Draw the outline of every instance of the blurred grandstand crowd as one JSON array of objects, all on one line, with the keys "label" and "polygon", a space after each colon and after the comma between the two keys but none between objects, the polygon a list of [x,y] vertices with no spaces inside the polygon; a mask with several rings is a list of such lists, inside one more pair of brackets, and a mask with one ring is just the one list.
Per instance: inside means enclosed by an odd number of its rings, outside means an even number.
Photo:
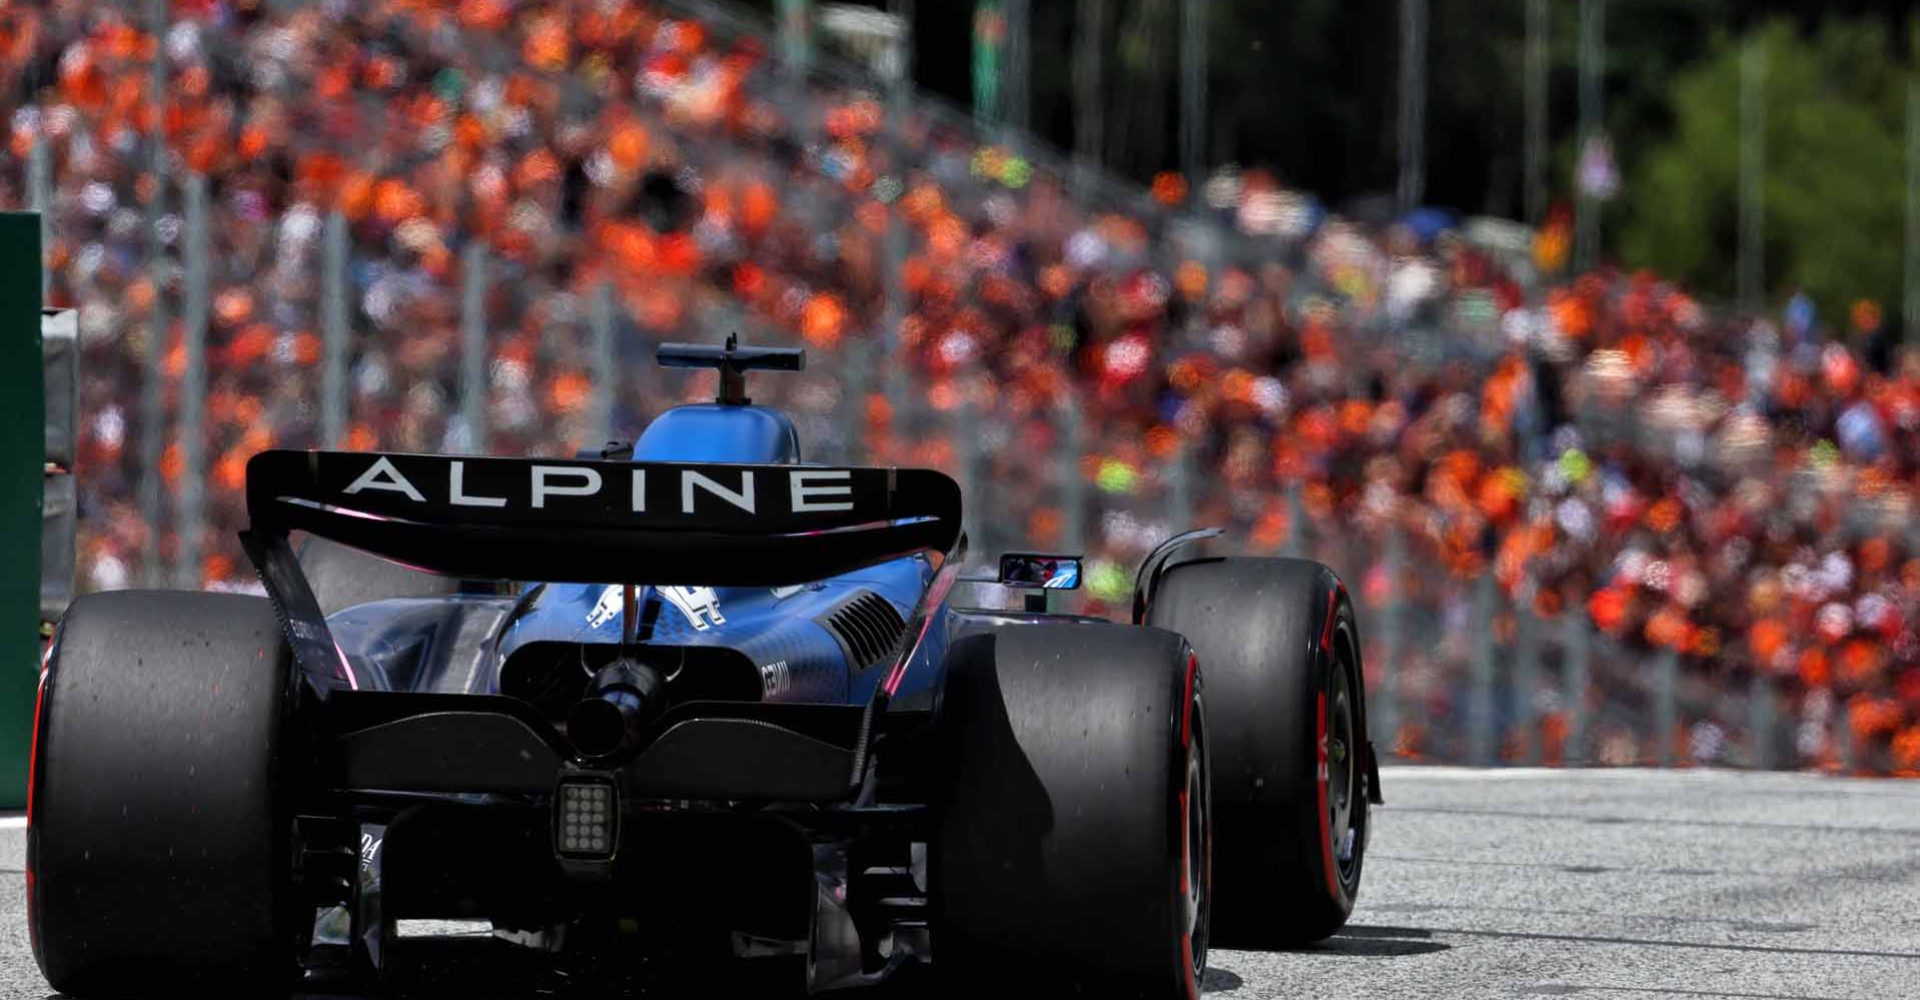
[{"label": "blurred grandstand crowd", "polygon": [[[1395,605],[1407,616],[1395,648],[1371,650],[1370,675],[1392,657],[1403,754],[1449,756],[1429,721],[1462,713],[1462,663],[1485,628],[1509,649],[1517,609],[1544,624],[1582,617],[1639,665],[1675,649],[1691,691],[1777,691],[1791,763],[1872,770],[1920,774],[1920,355],[1892,348],[1871,303],[1823,324],[1800,299],[1778,317],[1728,317],[1653,276],[1607,271],[1535,282],[1532,266],[1478,248],[1453,227],[1344,221],[1254,171],[1155,184],[1158,203],[1090,197],[1065,174],[936,116],[910,115],[896,144],[877,88],[791,78],[754,38],[729,39],[645,0],[333,0],[276,11],[243,3],[177,2],[165,37],[150,36],[131,7],[57,0],[0,9],[0,77],[10,119],[0,203],[20,207],[33,144],[52,154],[52,302],[82,311],[82,587],[137,585],[149,532],[171,554],[178,527],[141,518],[138,399],[156,304],[172,319],[164,371],[171,410],[183,371],[180,176],[204,174],[210,195],[207,585],[247,585],[252,575],[236,544],[245,458],[267,445],[433,450],[468,446],[456,396],[463,247],[488,247],[489,450],[564,454],[594,443],[586,317],[595,287],[612,286],[622,333],[614,427],[630,433],[664,405],[710,391],[667,382],[643,363],[648,343],[785,330],[817,353],[805,377],[762,385],[843,458],[955,468],[975,448],[986,466],[970,484],[996,541],[1067,545],[1066,478],[1082,477],[1093,609],[1124,609],[1132,564],[1167,533],[1174,463],[1184,455],[1194,522],[1231,524],[1251,550],[1323,555],[1359,590],[1364,615]],[[322,231],[336,210],[350,231],[351,419],[343,442],[318,441]],[[169,150],[164,265],[149,264],[147,136],[161,127]],[[1737,759],[1705,707],[1679,733],[1678,757],[1703,764]],[[1643,731],[1594,732],[1594,758],[1626,764],[1656,757]],[[1545,758],[1556,760],[1568,705],[1532,690]],[[896,357],[885,357],[888,280],[904,285]],[[1491,573],[1503,613],[1472,619],[1475,583]],[[1082,453],[1064,453],[1061,405],[1078,407]],[[1549,225],[1534,255],[1553,272],[1565,231]],[[168,55],[166,102],[147,92],[156,47]],[[172,488],[183,469],[178,440],[170,440],[158,471]],[[903,366],[908,388],[896,413],[880,387]],[[892,220],[906,230],[903,261],[889,278]]]}]

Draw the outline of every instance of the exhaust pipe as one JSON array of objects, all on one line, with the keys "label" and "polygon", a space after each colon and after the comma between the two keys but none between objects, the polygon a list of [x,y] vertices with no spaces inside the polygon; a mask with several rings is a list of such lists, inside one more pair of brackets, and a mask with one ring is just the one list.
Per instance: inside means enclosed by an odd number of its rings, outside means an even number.
[{"label": "exhaust pipe", "polygon": [[588,695],[569,711],[566,722],[568,738],[583,756],[593,758],[609,756],[636,745],[646,726],[665,708],[664,679],[651,667],[624,657],[601,669],[588,685]]}]

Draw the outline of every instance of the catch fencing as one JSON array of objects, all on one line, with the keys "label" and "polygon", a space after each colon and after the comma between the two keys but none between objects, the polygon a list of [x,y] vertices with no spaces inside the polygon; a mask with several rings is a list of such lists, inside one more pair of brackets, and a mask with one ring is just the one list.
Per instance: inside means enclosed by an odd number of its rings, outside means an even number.
[{"label": "catch fencing", "polygon": [[[1034,386],[997,377],[1005,363],[961,342],[935,372],[902,336],[913,302],[903,274],[927,238],[902,220],[903,173],[930,177],[956,219],[1029,210],[1038,187],[1058,185],[1079,226],[1125,223],[1090,269],[1114,278],[1200,267],[1284,268],[1294,279],[1289,301],[1343,308],[1355,345],[1396,351],[1412,365],[1483,359],[1496,352],[1498,331],[1464,328],[1446,314],[1396,318],[1340,296],[1338,282],[1287,236],[1250,237],[1213,216],[1172,210],[1129,186],[1013,132],[981,137],[958,111],[826,60],[801,82],[766,70],[747,89],[787,110],[755,140],[687,121],[669,104],[626,96],[564,72],[553,76],[567,121],[592,122],[615,112],[672,141],[683,174],[711,183],[733,177],[763,184],[822,246],[791,248],[790,270],[828,286],[835,261],[874,259],[868,301],[838,301],[848,320],[828,330],[795,330],[697,274],[619,270],[620,247],[549,217],[517,218],[503,239],[417,216],[392,226],[305,202],[263,219],[236,185],[191,170],[178,152],[149,143],[160,195],[139,200],[140,169],[82,165],[85,121],[35,131],[18,178],[64,268],[51,287],[81,309],[84,422],[110,413],[125,442],[117,476],[83,482],[83,563],[115,557],[115,538],[137,535],[140,549],[122,580],[96,573],[89,585],[248,586],[233,534],[244,519],[234,463],[265,444],[527,454],[567,452],[633,436],[664,408],[711,391],[650,363],[660,342],[739,334],[744,341],[808,347],[806,372],[756,377],[753,397],[792,412],[811,461],[924,465],[950,471],[966,489],[969,535],[978,558],[1030,545],[1087,553],[1086,588],[1066,608],[1124,616],[1135,566],[1159,540],[1201,523],[1227,527],[1226,550],[1321,559],[1345,578],[1360,614],[1374,735],[1384,752],[1412,759],[1488,764],[1722,765],[1748,767],[1875,766],[1853,758],[1842,708],[1747,667],[1737,645],[1702,658],[1597,631],[1578,592],[1544,595],[1523,568],[1502,578],[1490,553],[1465,559],[1400,510],[1346,518],[1310,475],[1275,489],[1238,482],[1225,445],[1196,432],[1133,441],[1096,390],[1074,383]],[[385,177],[400,176],[432,151],[396,143],[412,126],[369,97],[352,136],[300,133],[290,141]],[[872,198],[841,184],[827,131],[850,112],[878,107],[882,122],[859,137],[878,149],[872,168],[896,185],[879,227],[869,226]],[[181,65],[154,71],[160,86],[195,63],[259,68],[258,56],[221,31],[204,30]],[[469,34],[455,39],[474,74],[513,63],[501,39]],[[104,191],[147,214],[131,227],[89,206]],[[694,230],[711,256],[726,257],[728,236]],[[710,31],[760,31],[707,12]],[[1624,415],[1624,433],[1659,435]],[[437,35],[419,44],[443,54],[451,43]],[[284,98],[304,84],[287,78],[275,85]],[[60,108],[29,109],[49,122]]]}]

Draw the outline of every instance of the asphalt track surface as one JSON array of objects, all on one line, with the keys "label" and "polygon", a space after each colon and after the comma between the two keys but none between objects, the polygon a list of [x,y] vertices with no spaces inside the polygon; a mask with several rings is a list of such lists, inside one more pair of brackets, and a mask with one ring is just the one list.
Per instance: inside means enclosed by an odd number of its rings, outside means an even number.
[{"label": "asphalt track surface", "polygon": [[[1378,812],[1360,903],[1346,932],[1314,949],[1285,953],[1215,952],[1203,989],[1218,998],[1579,997],[1603,1000],[1727,997],[1772,1000],[1920,1000],[1920,784],[1709,772],[1475,770],[1392,767],[1382,778],[1390,805]],[[50,992],[29,957],[21,897],[22,836],[16,820],[0,827],[0,997],[47,997]],[[532,996],[462,959],[446,971],[446,987],[423,993],[467,1000]],[[897,998],[903,989],[867,996]]]}]

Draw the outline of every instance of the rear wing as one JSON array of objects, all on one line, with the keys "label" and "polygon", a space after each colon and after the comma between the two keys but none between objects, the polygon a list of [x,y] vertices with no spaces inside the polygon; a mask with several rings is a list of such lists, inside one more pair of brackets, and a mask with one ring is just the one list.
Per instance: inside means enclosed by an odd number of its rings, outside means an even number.
[{"label": "rear wing", "polygon": [[590,583],[731,586],[778,586],[810,582],[919,552],[954,553],[961,541],[961,493],[951,478],[930,470],[772,465],[662,463],[275,450],[258,453],[247,464],[248,527],[241,540],[279,614],[294,655],[323,700],[331,688],[358,687],[350,667],[340,654],[288,541],[291,531],[305,531],[417,569],[460,578]]},{"label": "rear wing", "polygon": [[247,465],[247,503],[252,532],[265,535],[304,530],[431,573],[468,578],[604,583],[770,586],[810,582],[916,552],[951,550],[961,531],[961,490],[948,476],[930,470],[772,465],[658,463],[278,450],[259,453]]}]

